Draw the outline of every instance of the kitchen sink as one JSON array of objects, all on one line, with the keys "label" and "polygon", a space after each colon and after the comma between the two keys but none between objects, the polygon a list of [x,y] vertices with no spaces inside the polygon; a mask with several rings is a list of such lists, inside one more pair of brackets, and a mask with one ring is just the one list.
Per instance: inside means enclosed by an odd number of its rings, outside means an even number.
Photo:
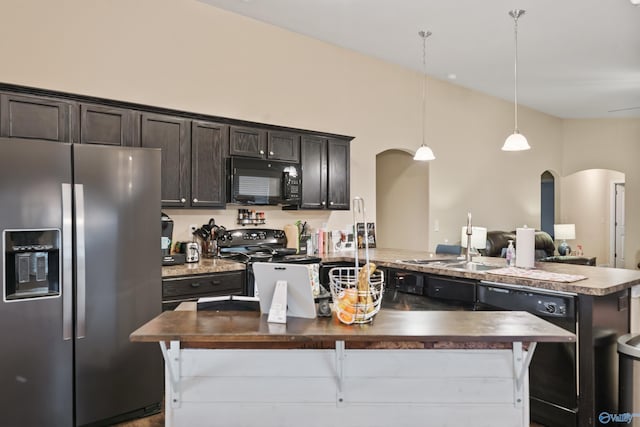
[{"label": "kitchen sink", "polygon": [[471,262],[467,263],[466,261],[457,259],[416,259],[412,260],[401,260],[400,262],[411,264],[423,265],[462,271],[486,271],[501,268],[503,266],[478,262]]},{"label": "kitchen sink", "polygon": [[486,271],[495,269],[502,268],[502,266],[484,263],[478,262],[460,262],[458,263],[451,263],[445,266],[451,269],[469,271]]},{"label": "kitchen sink", "polygon": [[402,260],[398,261],[404,263],[421,265],[440,266],[447,266],[453,264],[458,264],[464,261],[457,259],[411,259],[409,260]]}]

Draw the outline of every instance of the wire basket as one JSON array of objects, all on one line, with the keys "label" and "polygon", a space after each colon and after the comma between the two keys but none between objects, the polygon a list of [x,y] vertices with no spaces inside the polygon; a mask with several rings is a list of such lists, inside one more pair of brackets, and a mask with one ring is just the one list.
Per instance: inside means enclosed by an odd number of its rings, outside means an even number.
[{"label": "wire basket", "polygon": [[384,275],[382,271],[374,270],[373,274],[369,275],[368,270],[372,265],[368,264],[362,267],[336,267],[329,270],[330,286],[334,311],[341,322],[347,324],[370,322],[380,309],[384,287]]}]

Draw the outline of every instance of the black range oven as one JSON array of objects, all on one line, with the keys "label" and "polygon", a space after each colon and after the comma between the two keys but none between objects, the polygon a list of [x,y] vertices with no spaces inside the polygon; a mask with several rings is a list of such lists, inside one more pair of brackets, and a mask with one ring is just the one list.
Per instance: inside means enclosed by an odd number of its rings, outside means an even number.
[{"label": "black range oven", "polygon": [[273,229],[246,229],[226,230],[218,239],[218,245],[220,249],[220,256],[224,258],[230,258],[246,264],[246,296],[255,296],[255,281],[252,266],[253,262],[276,262],[300,264],[307,264],[319,266],[321,259],[317,257],[300,254],[296,254],[296,250],[292,248],[287,248],[287,239],[283,230]]}]

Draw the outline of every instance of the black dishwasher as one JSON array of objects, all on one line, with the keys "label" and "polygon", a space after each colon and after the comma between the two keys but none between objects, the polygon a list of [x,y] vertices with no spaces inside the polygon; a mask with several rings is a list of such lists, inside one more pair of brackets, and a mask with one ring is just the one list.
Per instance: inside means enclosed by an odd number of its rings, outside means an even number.
[{"label": "black dishwasher", "polygon": [[[552,427],[578,426],[578,393],[576,351],[576,343],[538,343],[530,365],[530,411],[532,420]],[[477,310],[496,310],[525,311],[541,317],[550,322],[576,334],[577,327],[576,304],[577,296],[573,294],[535,289],[514,285],[481,281],[477,287]]]}]

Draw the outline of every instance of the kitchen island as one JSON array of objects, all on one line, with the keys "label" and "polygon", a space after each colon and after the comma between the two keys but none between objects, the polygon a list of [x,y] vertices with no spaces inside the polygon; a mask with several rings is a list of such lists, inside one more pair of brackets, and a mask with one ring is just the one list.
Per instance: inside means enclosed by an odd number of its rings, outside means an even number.
[{"label": "kitchen island", "polygon": [[573,342],[575,335],[527,313],[519,312],[410,312],[381,310],[370,325],[343,325],[334,318],[300,319],[290,317],[286,325],[268,323],[265,316],[255,312],[227,312],[179,310],[163,313],[133,333],[131,341],[159,342],[165,357],[166,375],[166,425],[274,426],[385,426],[458,425],[489,426],[504,425],[529,426],[528,367],[537,342]]},{"label": "kitchen island", "polygon": [[[585,277],[581,280],[566,282],[493,274],[494,270],[476,271],[448,268],[445,263],[416,264],[404,262],[408,260],[455,260],[454,256],[444,256],[422,251],[377,248],[369,250],[370,260],[390,273],[397,271],[420,276],[426,282],[434,279],[446,285],[438,285],[438,290],[447,291],[448,287],[469,288],[465,292],[469,297],[463,309],[496,309],[480,305],[478,289],[490,286],[503,290],[510,287],[528,293],[543,292],[560,295],[562,299],[570,302],[570,313],[559,317],[557,313],[536,313],[576,335],[576,342],[562,344],[544,343],[539,346],[531,365],[533,376],[531,386],[531,412],[537,421],[549,426],[596,426],[597,415],[604,410],[613,412],[617,406],[617,359],[615,338],[630,331],[630,289],[640,285],[640,271],[547,262],[534,264],[537,271]],[[323,255],[322,260],[324,265],[354,264],[355,253],[351,251]],[[412,299],[426,302],[420,307],[405,307],[410,311],[451,304],[440,294],[436,305],[428,301],[433,296],[425,291],[416,296],[410,295]],[[213,263],[197,267],[177,267],[170,272],[179,275],[195,271],[202,273],[218,271],[219,265]],[[505,259],[474,257],[474,261],[501,267],[505,265]],[[386,285],[387,295],[392,295],[398,287],[389,273]],[[364,262],[365,256],[362,250],[358,253],[359,262]],[[526,310],[517,306],[500,309],[515,310]],[[237,264],[232,268],[244,268],[243,264]],[[544,307],[553,310],[555,306]]]}]

